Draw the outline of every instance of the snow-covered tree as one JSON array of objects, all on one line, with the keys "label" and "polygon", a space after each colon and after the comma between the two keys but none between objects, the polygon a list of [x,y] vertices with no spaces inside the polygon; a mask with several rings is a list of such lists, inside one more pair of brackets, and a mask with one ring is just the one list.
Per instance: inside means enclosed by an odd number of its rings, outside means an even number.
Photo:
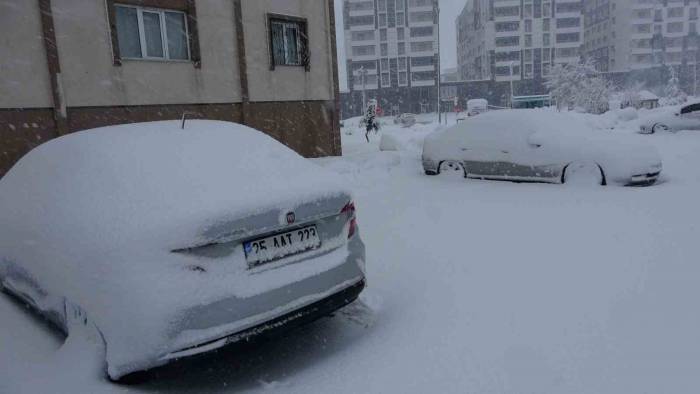
[{"label": "snow-covered tree", "polygon": [[668,81],[664,89],[664,97],[661,103],[664,105],[675,105],[683,103],[687,100],[687,95],[680,88],[677,73],[673,67],[667,66],[669,70],[670,76]]},{"label": "snow-covered tree", "polygon": [[612,91],[612,85],[602,76],[590,76],[583,83],[575,96],[575,105],[588,113],[600,114],[606,112],[609,108],[609,101]]},{"label": "snow-covered tree", "polygon": [[551,68],[549,73],[545,80],[545,85],[549,90],[559,109],[579,107],[587,112],[600,113],[608,109],[608,99],[611,93],[611,87],[608,81],[595,70],[595,63],[590,59],[585,62],[581,63],[558,64]]},{"label": "snow-covered tree", "polygon": [[621,103],[624,107],[632,107],[636,108],[639,107],[642,98],[640,93],[644,88],[644,82],[636,81],[631,83],[621,91],[620,97]]}]

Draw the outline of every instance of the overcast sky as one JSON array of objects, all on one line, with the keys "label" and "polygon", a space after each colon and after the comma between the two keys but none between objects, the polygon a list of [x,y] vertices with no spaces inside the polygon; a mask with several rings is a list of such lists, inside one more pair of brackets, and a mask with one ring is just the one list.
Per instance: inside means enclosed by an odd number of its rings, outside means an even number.
[{"label": "overcast sky", "polygon": [[[439,0],[441,12],[440,18],[441,50],[441,65],[443,70],[447,68],[456,67],[456,44],[455,21],[465,4],[467,0]],[[343,22],[343,0],[335,0],[338,52],[338,62],[340,74],[340,84],[341,90],[346,90],[347,80],[345,66],[346,63],[345,56]]]}]

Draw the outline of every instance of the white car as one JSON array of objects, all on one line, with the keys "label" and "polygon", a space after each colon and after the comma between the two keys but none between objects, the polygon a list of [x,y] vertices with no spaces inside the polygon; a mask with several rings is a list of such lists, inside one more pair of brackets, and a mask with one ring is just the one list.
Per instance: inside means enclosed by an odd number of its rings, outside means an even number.
[{"label": "white car", "polygon": [[467,101],[467,116],[475,116],[488,111],[488,101],[485,99],[471,99]]},{"label": "white car", "polygon": [[71,134],[45,143],[22,158],[0,181],[0,287],[23,300],[68,332],[85,331],[104,343],[107,374],[114,379],[255,336],[270,333],[321,317],[355,300],[364,286],[364,245],[360,239],[350,192],[335,176],[261,132],[234,123],[192,120],[181,130],[179,122],[169,121],[113,126]]},{"label": "white car", "polygon": [[700,130],[700,103],[692,103],[680,106],[668,108],[660,108],[645,116],[640,121],[640,127],[639,132],[643,134],[650,134],[667,131],[694,130]]},{"label": "white car", "polygon": [[557,183],[580,183],[635,185],[651,185],[656,182],[662,169],[661,159],[657,150],[634,135],[619,135],[589,128],[571,116],[546,110],[498,110],[472,117],[448,129],[431,134],[425,139],[422,158],[425,174],[432,175],[450,173],[469,178]]}]

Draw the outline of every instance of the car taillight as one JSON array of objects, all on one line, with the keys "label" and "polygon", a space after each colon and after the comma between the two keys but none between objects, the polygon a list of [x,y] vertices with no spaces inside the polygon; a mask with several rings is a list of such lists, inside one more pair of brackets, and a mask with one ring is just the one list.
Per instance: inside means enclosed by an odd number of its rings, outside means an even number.
[{"label": "car taillight", "polygon": [[352,237],[356,232],[357,227],[357,223],[355,215],[356,208],[355,207],[354,202],[350,201],[342,208],[341,213],[347,213],[350,219],[348,233],[348,239]]}]

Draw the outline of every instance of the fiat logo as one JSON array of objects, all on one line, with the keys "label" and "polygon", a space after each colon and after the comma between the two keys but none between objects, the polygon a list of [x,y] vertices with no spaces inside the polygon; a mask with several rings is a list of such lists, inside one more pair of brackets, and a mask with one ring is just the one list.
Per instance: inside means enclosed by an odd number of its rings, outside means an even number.
[{"label": "fiat logo", "polygon": [[286,215],[286,219],[288,224],[291,224],[295,222],[295,213],[293,212],[288,212]]}]

